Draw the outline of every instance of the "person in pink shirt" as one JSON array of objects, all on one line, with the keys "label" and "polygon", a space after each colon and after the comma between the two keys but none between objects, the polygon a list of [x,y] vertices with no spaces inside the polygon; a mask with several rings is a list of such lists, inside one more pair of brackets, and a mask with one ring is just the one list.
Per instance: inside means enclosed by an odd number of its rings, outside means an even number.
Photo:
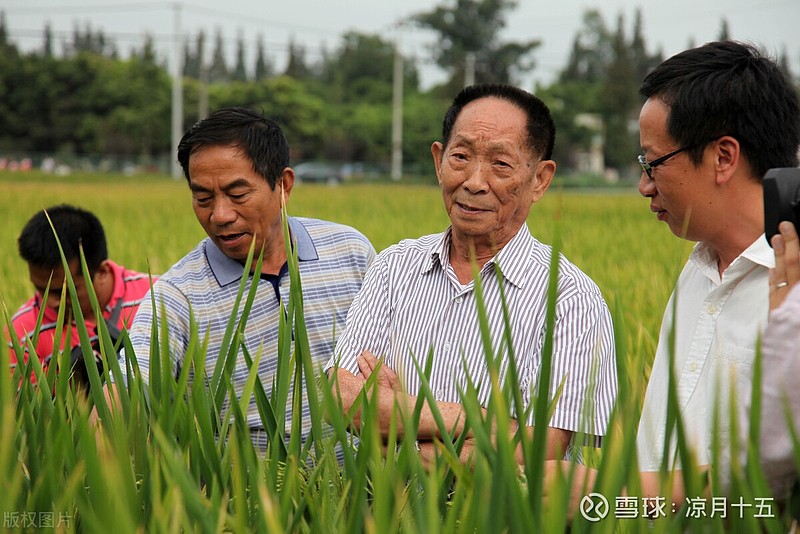
[{"label": "person in pink shirt", "polygon": [[[800,492],[798,484],[798,466],[792,435],[800,429],[800,389],[796,386],[800,373],[800,247],[800,240],[792,222],[784,221],[779,224],[779,233],[773,236],[772,240],[775,256],[775,268],[770,271],[769,286],[769,300],[770,306],[769,321],[762,338],[762,367],[760,407],[759,455],[758,460],[775,499],[782,504],[787,503]],[[739,404],[739,436],[742,447],[741,464],[747,461],[746,443],[749,436],[749,425],[751,406],[751,390],[746,390],[739,396],[742,400]],[[798,510],[793,506],[791,511],[796,521]]]},{"label": "person in pink shirt", "polygon": [[[77,380],[88,384],[77,326],[73,318],[73,308],[69,291],[65,289],[66,275],[53,230],[58,235],[76,290],[78,302],[93,348],[98,351],[98,320],[105,320],[112,338],[116,340],[122,330],[130,326],[140,303],[150,288],[150,278],[147,274],[129,270],[108,259],[105,232],[98,218],[89,211],[69,205],[59,205],[39,211],[27,222],[18,239],[19,254],[28,264],[29,277],[36,290],[35,294],[15,312],[11,321],[15,336],[24,353],[23,360],[27,362],[32,343],[35,338],[35,352],[45,371],[62,350],[69,350],[71,354],[71,371]],[[87,280],[83,277],[81,267],[81,248],[84,255],[102,315],[97,317],[90,301]],[[55,348],[59,307],[63,304],[65,308],[65,327],[60,334],[59,346]],[[13,340],[9,338],[11,374],[16,370],[20,356],[14,348]],[[65,302],[61,303],[62,289],[66,290]],[[42,321],[37,333],[36,326],[42,312]],[[30,381],[36,381],[30,368]]]}]

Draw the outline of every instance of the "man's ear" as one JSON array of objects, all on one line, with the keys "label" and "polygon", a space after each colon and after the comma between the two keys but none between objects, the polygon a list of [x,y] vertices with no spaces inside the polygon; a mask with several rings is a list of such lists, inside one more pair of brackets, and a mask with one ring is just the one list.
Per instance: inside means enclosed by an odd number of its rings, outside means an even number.
[{"label": "man's ear", "polygon": [[717,184],[721,185],[728,182],[736,173],[740,166],[741,148],[738,140],[730,136],[724,136],[713,143],[714,155],[715,175]]},{"label": "man's ear", "polygon": [[441,185],[441,170],[442,160],[444,149],[442,143],[437,141],[432,144],[431,149],[435,170],[437,176],[437,180]]},{"label": "man's ear", "polygon": [[[98,280],[102,279],[102,277],[108,276],[113,274],[108,258],[102,261],[95,271],[92,277],[92,282],[94,283]],[[81,274],[80,268],[79,266],[76,274],[79,275]]]},{"label": "man's ear", "polygon": [[556,163],[552,160],[542,160],[537,165],[533,179],[533,203],[538,202],[542,197],[549,187],[556,172]]},{"label": "man's ear", "polygon": [[295,175],[294,170],[290,167],[285,167],[283,172],[276,186],[276,189],[281,189],[284,202],[288,201],[292,191],[295,180]]}]

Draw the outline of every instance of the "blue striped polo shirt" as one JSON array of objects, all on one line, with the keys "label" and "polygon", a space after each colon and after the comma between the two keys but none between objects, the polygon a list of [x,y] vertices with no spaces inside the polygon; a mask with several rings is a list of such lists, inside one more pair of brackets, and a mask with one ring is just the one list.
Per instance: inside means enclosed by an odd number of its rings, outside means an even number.
[{"label": "blue striped polo shirt", "polygon": [[[336,338],[343,329],[350,304],[361,287],[365,271],[375,256],[375,250],[365,236],[350,227],[317,219],[289,217],[290,234],[298,255],[303,295],[304,314],[312,357],[319,368],[332,356]],[[175,373],[179,371],[190,340],[190,312],[195,317],[201,342],[207,337],[206,374],[211,377],[218,358],[228,322],[233,313],[239,317],[246,298],[242,299],[238,311],[234,306],[244,268],[242,264],[224,255],[210,239],[206,238],[159,279],[152,289],[159,310],[163,307],[168,327],[169,347]],[[288,307],[290,292],[290,277],[286,272],[277,282],[259,277],[257,292],[247,320],[243,343],[254,360],[259,351],[263,353],[258,370],[261,382],[269,396],[277,368],[277,348],[281,305]],[[130,337],[143,379],[149,381],[149,359],[153,313],[150,294],[142,302],[130,332]],[[231,378],[238,398],[242,394],[248,375],[246,361],[241,350]],[[251,397],[247,417],[255,441],[266,440],[266,436],[257,434],[262,427],[255,401]],[[303,387],[304,431],[311,429]],[[291,413],[287,413],[287,434],[291,427]],[[252,282],[251,275],[245,291],[245,297]],[[291,390],[287,406],[291,406],[292,398]]]}]

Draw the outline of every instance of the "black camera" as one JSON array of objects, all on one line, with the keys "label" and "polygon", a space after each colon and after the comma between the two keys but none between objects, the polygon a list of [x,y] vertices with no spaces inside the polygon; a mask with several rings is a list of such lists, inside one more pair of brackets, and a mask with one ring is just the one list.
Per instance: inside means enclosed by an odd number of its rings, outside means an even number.
[{"label": "black camera", "polygon": [[[80,345],[73,347],[71,353],[71,359],[70,364],[72,381],[81,384],[86,390],[90,390],[90,381],[85,359],[84,359],[82,347]],[[102,381],[104,368],[100,353],[99,343],[96,340],[92,345],[92,350],[95,362]]]},{"label": "black camera", "polygon": [[778,233],[778,224],[782,221],[792,222],[799,231],[798,222],[800,218],[800,168],[774,168],[768,170],[763,180],[764,218],[766,238],[771,247],[771,238]]},{"label": "black camera", "polygon": [[[79,345],[73,348],[71,352],[70,371],[73,382],[81,384],[88,392],[90,388],[89,376],[84,357],[82,347]],[[117,326],[122,307],[122,300],[120,297],[111,315],[105,322],[111,342],[116,348],[122,332]],[[101,355],[99,338],[95,338],[91,345],[94,358],[102,383],[104,370],[103,361]],[[118,356],[116,349],[108,352]],[[111,357],[111,354],[107,353],[107,357]]]}]

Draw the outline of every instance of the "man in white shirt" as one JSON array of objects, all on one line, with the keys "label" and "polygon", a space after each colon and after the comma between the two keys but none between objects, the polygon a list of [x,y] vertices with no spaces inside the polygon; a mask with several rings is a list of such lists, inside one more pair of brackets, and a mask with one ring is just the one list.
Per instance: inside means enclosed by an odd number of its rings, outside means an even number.
[{"label": "man in white shirt", "polygon": [[[729,389],[735,379],[738,392],[748,377],[758,338],[765,325],[768,311],[768,273],[775,260],[764,237],[762,177],[769,168],[796,166],[800,132],[800,107],[796,91],[775,62],[761,55],[755,48],[735,42],[719,42],[683,52],[664,62],[646,77],[639,92],[648,99],[640,112],[640,137],[644,155],[638,158],[643,170],[638,191],[650,200],[650,208],[677,236],[698,242],[678,280],[666,310],[640,421],[637,448],[644,483],[652,478],[657,492],[657,472],[664,462],[669,468],[676,467],[675,433],[667,451],[663,450],[667,425],[667,401],[669,364],[674,366],[679,407],[687,437],[699,465],[711,463],[712,424],[716,413],[720,442],[728,443]],[[674,348],[669,344],[674,331]]]},{"label": "man in white shirt", "polygon": [[[762,178],[769,168],[797,166],[800,141],[800,105],[797,93],[776,62],[762,55],[755,47],[735,42],[714,42],[679,53],[665,61],[646,76],[639,91],[647,99],[640,113],[640,140],[644,154],[638,157],[642,170],[638,191],[650,201],[650,209],[679,237],[698,242],[678,280],[664,315],[657,350],[644,401],[636,443],[644,497],[659,497],[662,464],[675,471],[672,502],[683,505],[686,497],[675,445],[675,428],[668,429],[667,404],[670,361],[673,367],[679,408],[688,444],[695,455],[694,462],[706,470],[711,462],[712,423],[716,413],[721,442],[727,443],[730,417],[729,392],[733,381],[739,381],[737,392],[748,378],[758,338],[768,319],[768,273],[775,260],[764,236]],[[592,486],[595,472],[581,468],[573,488],[573,505],[577,502],[584,479]],[[671,432],[672,440],[664,451],[665,432]]]}]

